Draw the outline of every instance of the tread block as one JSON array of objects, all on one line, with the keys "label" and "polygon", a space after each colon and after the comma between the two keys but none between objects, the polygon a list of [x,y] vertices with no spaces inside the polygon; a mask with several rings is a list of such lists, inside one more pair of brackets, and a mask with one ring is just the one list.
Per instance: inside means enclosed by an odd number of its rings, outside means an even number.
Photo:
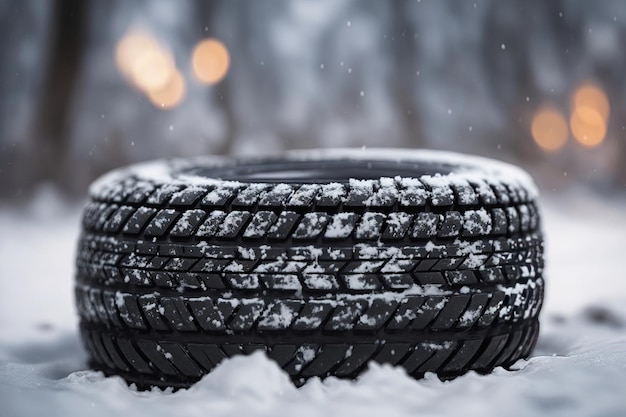
[{"label": "tread block", "polygon": [[339,289],[340,287],[334,275],[324,274],[303,274],[304,284],[307,289],[312,290],[326,291],[335,290]]},{"label": "tread block", "polygon": [[430,326],[431,329],[440,331],[450,329],[457,323],[470,300],[470,294],[463,294],[461,295],[457,295],[450,297],[448,301],[438,314],[436,318]]},{"label": "tread block", "polygon": [[422,183],[426,185],[430,190],[430,200],[432,205],[436,207],[441,206],[451,206],[454,202],[454,195],[453,191],[446,180],[442,180],[441,178],[437,177],[425,176],[421,178]]},{"label": "tread block", "polygon": [[511,203],[511,199],[510,198],[508,189],[499,182],[499,181],[491,179],[488,182],[495,194],[498,204],[507,205]]},{"label": "tread block", "polygon": [[444,258],[437,260],[437,262],[428,269],[431,271],[438,271],[436,272],[445,271],[450,271],[456,269],[463,262],[464,258],[449,257],[451,258]]},{"label": "tread block", "polygon": [[148,374],[154,372],[152,368],[142,357],[137,351],[129,340],[122,338],[117,338],[116,341],[119,349],[121,353],[125,358],[128,363],[139,373]]},{"label": "tread block", "polygon": [[175,237],[187,237],[191,236],[196,229],[200,224],[205,219],[207,214],[204,210],[197,209],[195,210],[188,210],[183,212],[181,216],[170,232],[171,235]]},{"label": "tread block", "polygon": [[201,202],[201,206],[223,207],[230,201],[238,190],[239,190],[240,186],[236,185],[220,185],[215,188],[205,195]]},{"label": "tread block", "polygon": [[232,203],[233,206],[243,206],[245,207],[252,206],[257,203],[260,195],[262,193],[270,187],[268,184],[251,183],[253,184],[248,184],[246,188],[240,190],[233,200]]},{"label": "tread block", "polygon": [[394,313],[398,304],[397,300],[390,300],[374,299],[365,313],[361,315],[355,327],[355,330],[367,330],[369,331],[376,330],[382,327],[385,323]]},{"label": "tread block", "polygon": [[[223,312],[215,306],[212,300],[207,297],[199,299],[191,299],[186,302],[200,327],[205,330],[210,331],[224,330],[226,328],[225,321],[229,316],[224,317]],[[229,304],[229,306],[233,306]]]},{"label": "tread block", "polygon": [[374,180],[361,180],[351,179],[350,182],[349,191],[347,196],[344,200],[344,205],[348,207],[354,207],[365,206],[367,201],[372,197],[373,193]]},{"label": "tread block", "polygon": [[126,203],[133,203],[137,204],[139,203],[143,203],[148,196],[154,191],[155,187],[151,183],[145,182],[136,182],[129,191],[129,192],[126,198]]},{"label": "tread block", "polygon": [[359,215],[355,213],[344,212],[338,213],[332,216],[332,220],[325,230],[324,238],[331,239],[343,239],[349,237],[352,233],[359,218]]},{"label": "tread block", "polygon": [[137,297],[131,294],[123,294],[116,291],[115,296],[116,306],[122,319],[128,327],[136,329],[147,329],[140,311],[137,304]]},{"label": "tread block", "polygon": [[298,226],[293,234],[293,239],[297,240],[310,239],[314,239],[321,234],[329,220],[329,216],[327,214],[318,212],[304,214]]},{"label": "tread block", "polygon": [[341,271],[347,274],[360,274],[375,273],[379,271],[385,262],[384,260],[378,260],[374,261],[368,260],[358,261],[349,262]]},{"label": "tread block", "polygon": [[367,206],[374,207],[390,207],[397,201],[398,193],[396,186],[392,178],[380,178],[380,188],[365,202]]},{"label": "tread block", "polygon": [[440,272],[417,272],[413,274],[417,282],[418,282],[422,285],[440,285],[445,286],[449,285],[443,274]]},{"label": "tread block", "polygon": [[417,215],[411,235],[415,238],[429,238],[437,235],[438,225],[440,218],[438,214],[426,212],[422,212]]},{"label": "tread block", "polygon": [[521,205],[518,207],[520,226],[520,230],[523,232],[528,232],[530,229],[530,214],[529,207],[526,205]]},{"label": "tread block", "polygon": [[159,211],[145,229],[144,234],[150,237],[161,237],[165,235],[170,225],[177,219],[180,214],[181,213],[177,211],[172,209],[165,209]]},{"label": "tread block", "polygon": [[288,328],[294,320],[302,307],[302,302],[294,300],[277,300],[264,311],[260,320],[256,328],[261,331],[269,331],[280,330]]},{"label": "tread block", "polygon": [[456,196],[457,202],[459,206],[463,206],[476,205],[479,203],[479,199],[473,187],[465,180],[458,179],[453,181],[450,186],[453,190]]},{"label": "tread block", "polygon": [[407,357],[400,364],[409,374],[413,373],[433,355],[433,350],[428,348],[424,347],[424,345],[417,345],[412,349]]},{"label": "tread block", "polygon": [[474,271],[468,270],[453,270],[449,271],[445,271],[444,274],[447,281],[452,285],[470,285],[477,284],[478,280]]},{"label": "tread block", "polygon": [[478,210],[467,210],[464,214],[463,232],[462,233],[463,236],[472,236],[487,235],[491,232],[492,226],[492,219],[488,212],[484,209],[480,209]]},{"label": "tread block", "polygon": [[228,325],[229,328],[235,331],[243,331],[251,329],[265,308],[265,303],[260,301],[254,301],[246,300],[243,304],[242,303],[233,315]]},{"label": "tread block", "polygon": [[316,198],[316,205],[322,207],[334,207],[339,205],[342,201],[346,194],[346,189],[342,184],[336,183],[331,183],[329,184],[323,184],[320,188]]},{"label": "tread block", "polygon": [[157,205],[165,205],[175,192],[179,191],[183,188],[182,186],[169,184],[165,184],[156,188],[152,194],[147,201],[148,204]]},{"label": "tread block", "polygon": [[285,371],[290,375],[294,376],[299,374],[306,365],[315,359],[319,348],[315,345],[301,345],[296,351],[294,355],[293,359],[288,365],[284,366]]},{"label": "tread block", "polygon": [[424,329],[437,317],[448,302],[448,298],[443,296],[433,296],[426,298],[425,302],[418,308],[416,317],[412,322],[410,328],[413,329]]},{"label": "tread block", "polygon": [[387,215],[386,227],[383,233],[383,239],[403,239],[409,229],[414,216],[410,214],[402,212],[392,212]]},{"label": "tread block", "polygon": [[480,317],[482,313],[490,298],[489,294],[485,293],[478,293],[472,295],[469,304],[465,310],[460,316],[458,321],[456,325],[457,328],[464,329],[471,328],[476,322]]},{"label": "tread block", "polygon": [[341,274],[341,278],[344,282],[346,286],[349,290],[356,291],[370,291],[378,289],[382,286],[381,285],[376,274],[367,274],[353,273],[351,274]]},{"label": "tread block", "polygon": [[344,331],[352,329],[356,320],[367,307],[367,303],[363,300],[346,300],[338,304],[324,328],[329,331]]},{"label": "tread block", "polygon": [[114,204],[112,205],[104,205],[100,211],[98,216],[95,220],[94,227],[93,225],[94,230],[99,231],[103,231],[105,226],[110,220],[119,207]]},{"label": "tread block", "polygon": [[377,349],[377,345],[372,343],[358,343],[348,347],[347,351],[346,351],[344,360],[340,367],[336,369],[334,373],[338,376],[348,376],[355,373],[360,368],[366,365],[369,360],[371,360]]},{"label": "tread block", "polygon": [[517,233],[520,229],[520,220],[518,212],[515,207],[507,207],[506,212],[508,220],[508,231],[511,233]]},{"label": "tread block", "polygon": [[226,274],[225,278],[232,288],[237,289],[247,290],[251,290],[256,289],[260,287],[259,282],[259,278],[258,274]]},{"label": "tread block", "polygon": [[190,357],[200,364],[204,370],[209,371],[211,370],[225,358],[224,354],[219,349],[216,345],[208,345],[204,344],[190,343],[187,347]]},{"label": "tread block", "polygon": [[134,207],[126,206],[121,206],[110,216],[109,220],[105,223],[104,222],[103,231],[111,233],[115,233],[119,232],[122,226],[126,223],[128,219],[135,211]]},{"label": "tread block", "polygon": [[501,292],[496,292],[491,295],[491,298],[488,305],[476,324],[480,327],[484,327],[488,326],[499,316],[500,312],[505,296],[505,294]]},{"label": "tread block", "polygon": [[392,259],[387,261],[380,270],[381,273],[386,274],[396,274],[407,273],[413,270],[417,265],[420,261],[409,259]]},{"label": "tread block", "polygon": [[185,258],[173,257],[167,262],[163,268],[166,271],[189,271],[193,265],[198,261],[192,258]]},{"label": "tread block", "polygon": [[420,373],[431,372],[436,372],[449,357],[453,353],[457,346],[457,342],[451,340],[443,343],[424,345],[428,352],[428,350],[434,351],[434,353],[428,360],[418,367],[416,371]]},{"label": "tread block", "polygon": [[317,184],[305,184],[300,186],[292,195],[288,202],[287,201],[287,206],[300,207],[309,206],[315,198],[320,188]]},{"label": "tread block", "polygon": [[332,368],[341,362],[345,357],[348,350],[348,344],[327,344],[320,348],[314,360],[309,363],[302,371],[301,374],[306,377],[326,374]]},{"label": "tread block", "polygon": [[179,331],[196,331],[198,330],[194,322],[194,318],[193,317],[187,308],[184,300],[179,297],[162,297],[159,303],[162,309],[162,313],[173,328]]},{"label": "tread block", "polygon": [[473,367],[478,370],[485,371],[492,369],[490,365],[506,345],[509,336],[505,334],[503,335],[498,335],[491,338],[488,342],[487,346],[474,362]]},{"label": "tread block", "polygon": [[206,189],[198,187],[189,187],[173,194],[169,201],[170,205],[178,207],[192,207],[207,193]]},{"label": "tread block", "polygon": [[127,363],[122,357],[117,348],[116,345],[110,336],[102,335],[102,344],[107,353],[116,367],[126,372],[130,371],[130,368]]},{"label": "tread block", "polygon": [[497,198],[493,190],[490,185],[485,181],[476,179],[472,179],[468,181],[474,189],[478,197],[480,202],[484,205],[493,205],[497,203]]},{"label": "tread block", "polygon": [[410,274],[391,274],[385,273],[382,277],[385,286],[391,289],[400,290],[411,288],[414,284],[414,280]]},{"label": "tread block", "polygon": [[230,259],[202,259],[195,264],[190,270],[194,272],[199,272],[214,273],[223,271],[225,267],[233,261]]},{"label": "tread block", "polygon": [[233,238],[237,236],[248,220],[251,216],[250,212],[246,211],[230,211],[223,220],[219,228],[215,234],[216,237],[227,238]]},{"label": "tread block", "polygon": [[277,362],[279,366],[284,367],[288,362],[292,360],[294,355],[296,351],[296,345],[289,345],[281,344],[279,345],[275,345],[271,347],[268,353],[268,357],[273,360]]},{"label": "tread block", "polygon": [[355,235],[357,239],[378,239],[381,234],[381,230],[384,225],[386,216],[383,213],[367,212],[362,215],[362,216],[360,221],[356,229]]},{"label": "tread block", "polygon": [[140,340],[137,341],[137,347],[149,360],[152,365],[159,370],[159,372],[166,375],[175,376],[179,374],[179,373],[169,360],[173,356],[168,352],[167,352],[156,342],[149,340]]},{"label": "tread block", "polygon": [[157,211],[156,209],[144,207],[140,207],[135,211],[127,222],[123,229],[123,233],[134,234],[140,234],[143,228]]},{"label": "tread block", "polygon": [[412,207],[420,207],[425,206],[428,193],[419,179],[413,178],[400,178],[400,186],[398,202],[401,206]]},{"label": "tread block", "polygon": [[226,288],[222,279],[221,275],[217,273],[210,273],[208,274],[200,274],[199,279],[201,282],[201,287],[209,289],[222,289]]},{"label": "tread block", "polygon": [[298,317],[294,322],[293,327],[294,330],[314,330],[320,327],[326,318],[332,310],[332,306],[328,302],[316,301],[309,301],[304,306]]},{"label": "tread block", "polygon": [[184,375],[188,377],[197,378],[203,375],[202,371],[190,358],[180,344],[169,342],[160,342],[161,350],[164,354],[166,358],[170,360],[173,365],[179,370],[180,374]]},{"label": "tread block", "polygon": [[294,291],[299,291],[303,289],[298,276],[293,274],[276,274],[266,275],[264,274],[259,276],[265,287],[271,290]]},{"label": "tread block", "polygon": [[269,211],[258,211],[254,216],[248,225],[243,234],[244,237],[249,238],[260,238],[265,236],[267,231],[274,223],[277,219],[277,215],[273,212]]},{"label": "tread block", "polygon": [[270,190],[264,193],[259,201],[259,206],[270,207],[280,207],[285,206],[290,197],[294,191],[290,185],[284,184],[277,184]]},{"label": "tread block", "polygon": [[409,352],[410,346],[408,343],[385,343],[380,350],[373,359],[377,363],[383,364],[387,363],[393,365],[397,365],[408,352]]},{"label": "tread block", "polygon": [[166,330],[170,330],[170,326],[168,324],[163,318],[159,311],[161,308],[156,297],[151,295],[146,295],[139,297],[138,302],[145,318],[151,328],[155,330],[161,331]]},{"label": "tread block", "polygon": [[507,217],[505,211],[501,208],[495,208],[491,210],[492,220],[492,233],[498,235],[503,235],[507,233],[508,227]]},{"label": "tread block", "polygon": [[301,216],[297,213],[288,211],[282,211],[274,223],[270,228],[267,234],[268,237],[272,239],[286,239],[289,235],[294,226],[298,221]]},{"label": "tread block", "polygon": [[437,234],[440,237],[453,237],[458,236],[461,231],[463,227],[463,217],[460,212],[456,211],[448,211],[445,215],[442,222]]}]

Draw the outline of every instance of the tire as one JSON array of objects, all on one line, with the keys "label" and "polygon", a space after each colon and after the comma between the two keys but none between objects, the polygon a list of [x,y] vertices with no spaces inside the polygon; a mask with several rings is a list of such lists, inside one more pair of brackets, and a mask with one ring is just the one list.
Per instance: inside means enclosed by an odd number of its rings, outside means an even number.
[{"label": "tire", "polygon": [[139,387],[188,387],[226,358],[261,350],[280,365],[298,385],[313,376],[355,378],[372,361],[400,366],[417,379],[430,371],[447,380],[471,370],[486,374],[499,365],[506,367],[529,355],[537,339],[544,290],[543,269],[543,244],[534,186],[526,174],[514,167],[480,158],[421,151],[371,151],[292,152],[276,158],[238,160],[207,158],[150,163],[116,171],[97,181],[90,190],[91,201],[85,207],[77,256],[75,293],[82,337],[94,368],[120,376]]}]

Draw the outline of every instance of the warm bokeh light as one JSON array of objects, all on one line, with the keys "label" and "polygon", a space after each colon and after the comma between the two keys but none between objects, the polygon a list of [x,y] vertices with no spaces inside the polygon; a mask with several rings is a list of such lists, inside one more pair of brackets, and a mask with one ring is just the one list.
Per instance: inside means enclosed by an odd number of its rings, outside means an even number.
[{"label": "warm bokeh light", "polygon": [[179,71],[175,71],[167,85],[162,89],[148,92],[147,94],[150,101],[157,107],[161,109],[169,109],[174,107],[181,103],[186,93],[185,81],[182,75]]},{"label": "warm bokeh light", "polygon": [[570,128],[575,139],[584,146],[590,147],[594,147],[603,142],[607,132],[607,125],[610,112],[610,106],[609,101],[604,91],[599,87],[592,83],[587,83],[580,86],[574,93],[572,97],[572,114],[570,120]]},{"label": "warm bokeh light", "polygon": [[543,149],[549,151],[556,151],[564,146],[568,137],[568,126],[565,118],[559,110],[550,106],[545,106],[538,110],[534,116],[531,127],[531,131],[534,141]]},{"label": "warm bokeh light", "polygon": [[607,97],[603,90],[594,84],[588,83],[579,87],[575,92],[572,98],[572,105],[573,109],[585,107],[586,108],[590,108],[596,111],[602,118],[605,122],[608,120],[610,111],[610,105]]},{"label": "warm bokeh light", "polygon": [[145,92],[149,92],[164,89],[176,71],[173,56],[153,38],[149,34],[141,32],[128,32],[118,43],[116,49],[116,62],[121,72],[138,88]]},{"label": "warm bokeh light", "polygon": [[224,78],[228,71],[230,64],[230,57],[228,51],[223,43],[215,39],[207,39],[200,42],[194,49],[192,56],[192,66],[194,74],[201,82],[211,85],[219,82]]},{"label": "warm bokeh light", "polygon": [[589,147],[594,147],[600,144],[604,140],[607,130],[606,122],[602,115],[595,108],[585,107],[576,107],[570,119],[570,128],[575,139],[583,145]]}]

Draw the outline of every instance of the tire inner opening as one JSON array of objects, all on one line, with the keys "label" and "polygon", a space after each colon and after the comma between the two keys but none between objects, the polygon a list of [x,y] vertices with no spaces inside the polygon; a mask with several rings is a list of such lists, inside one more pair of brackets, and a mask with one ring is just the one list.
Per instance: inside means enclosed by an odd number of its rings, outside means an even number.
[{"label": "tire inner opening", "polygon": [[383,177],[419,177],[423,175],[450,174],[456,166],[438,162],[418,161],[339,160],[292,161],[280,160],[273,160],[263,162],[239,163],[215,168],[199,167],[190,167],[180,172],[180,174],[212,178],[229,181],[280,183],[328,183],[332,182],[347,183],[351,179],[377,179]]}]

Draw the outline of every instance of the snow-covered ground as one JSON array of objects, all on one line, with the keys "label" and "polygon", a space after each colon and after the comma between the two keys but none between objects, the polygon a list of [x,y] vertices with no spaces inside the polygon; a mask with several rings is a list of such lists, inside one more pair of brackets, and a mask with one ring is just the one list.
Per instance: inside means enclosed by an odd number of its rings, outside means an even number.
[{"label": "snow-covered ground", "polygon": [[626,203],[622,201],[605,202],[587,193],[575,192],[559,197],[544,196],[542,202],[547,243],[547,292],[539,344],[532,358],[518,363],[514,372],[499,369],[489,376],[470,374],[449,382],[440,382],[435,376],[418,381],[409,378],[399,369],[374,365],[356,382],[342,381],[331,378],[324,381],[313,380],[297,390],[278,367],[260,354],[228,360],[192,388],[174,393],[158,391],[140,392],[130,389],[118,377],[108,378],[85,367],[85,354],[78,338],[72,291],[73,260],[81,207],[63,205],[50,190],[43,190],[28,207],[0,207],[0,415],[4,417],[49,415],[78,416],[120,415],[153,417],[163,415],[205,416],[262,415],[274,417],[300,415],[378,416],[383,415],[506,416],[626,416],[626,273],[624,269],[624,242],[626,238]]}]

